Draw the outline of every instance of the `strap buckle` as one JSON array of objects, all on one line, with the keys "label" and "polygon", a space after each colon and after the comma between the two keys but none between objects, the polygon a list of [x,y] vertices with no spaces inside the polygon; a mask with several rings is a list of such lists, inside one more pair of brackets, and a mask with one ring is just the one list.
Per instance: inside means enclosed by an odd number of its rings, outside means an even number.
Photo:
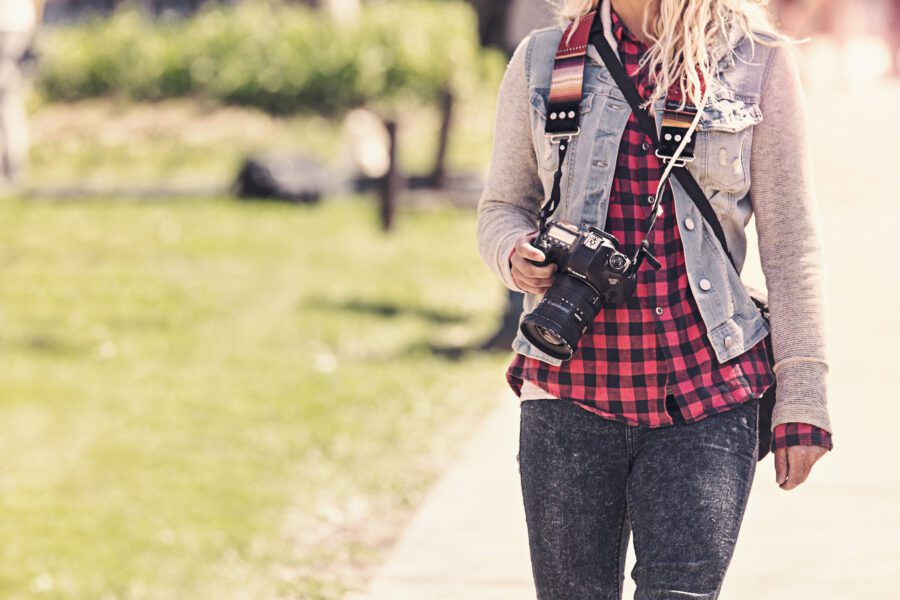
[{"label": "strap buckle", "polygon": [[564,140],[568,142],[569,141],[580,134],[580,125],[574,132],[552,133],[545,132],[545,137],[551,144],[555,144],[560,142]]},{"label": "strap buckle", "polygon": [[664,163],[672,162],[673,167],[684,167],[690,162],[694,161],[694,156],[682,156],[676,159],[671,156],[662,154],[658,148],[654,154]]}]

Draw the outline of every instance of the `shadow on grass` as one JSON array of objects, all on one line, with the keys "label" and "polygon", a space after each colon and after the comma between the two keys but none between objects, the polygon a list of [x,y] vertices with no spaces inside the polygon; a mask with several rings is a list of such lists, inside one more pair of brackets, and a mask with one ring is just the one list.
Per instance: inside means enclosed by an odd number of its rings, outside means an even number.
[{"label": "shadow on grass", "polygon": [[400,355],[412,355],[426,353],[450,362],[458,362],[476,356],[482,356],[488,354],[505,354],[513,352],[511,348],[507,349],[488,347],[482,344],[450,345],[425,342],[409,345]]},{"label": "shadow on grass", "polygon": [[313,308],[363,313],[383,317],[393,317],[410,316],[418,318],[437,324],[458,324],[467,321],[470,317],[457,313],[453,313],[417,306],[406,306],[380,301],[371,301],[359,299],[336,301],[325,298],[315,298],[304,302],[304,306]]},{"label": "shadow on grass", "polygon": [[[384,318],[414,317],[436,325],[456,325],[468,322],[471,317],[463,314],[444,311],[420,306],[404,305],[383,301],[374,301],[361,299],[335,300],[324,297],[314,297],[303,301],[304,308],[332,311],[344,311],[369,315]],[[428,355],[451,362],[457,362],[479,355],[511,352],[511,337],[508,341],[504,333],[495,335],[485,342],[451,345],[422,340],[408,345],[402,350],[391,354],[390,360],[406,357]]]}]

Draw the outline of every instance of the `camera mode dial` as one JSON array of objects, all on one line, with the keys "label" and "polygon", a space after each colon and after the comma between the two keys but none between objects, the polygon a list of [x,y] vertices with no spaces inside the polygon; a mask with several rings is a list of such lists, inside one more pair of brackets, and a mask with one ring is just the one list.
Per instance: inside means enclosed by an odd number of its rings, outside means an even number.
[{"label": "camera mode dial", "polygon": [[625,272],[629,265],[629,260],[624,254],[617,252],[610,256],[608,261],[609,267],[613,272],[621,274]]}]

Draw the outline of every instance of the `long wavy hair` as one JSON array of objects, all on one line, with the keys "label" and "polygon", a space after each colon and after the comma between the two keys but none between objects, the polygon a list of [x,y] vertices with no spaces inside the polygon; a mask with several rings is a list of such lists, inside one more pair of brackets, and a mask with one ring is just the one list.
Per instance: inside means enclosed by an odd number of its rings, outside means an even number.
[{"label": "long wavy hair", "polygon": [[[683,97],[700,106],[702,97],[700,73],[707,84],[709,98],[717,98],[724,85],[715,77],[717,69],[714,58],[721,51],[729,51],[728,37],[733,28],[738,28],[754,43],[770,46],[796,41],[777,31],[770,20],[766,7],[768,0],[647,0],[642,26],[643,33],[651,42],[637,69],[647,68],[654,83],[651,96],[643,106],[650,106],[665,95],[676,82],[680,87]],[[556,15],[563,28],[570,22],[587,14],[598,6],[600,0],[564,0],[562,4],[556,3]]]}]

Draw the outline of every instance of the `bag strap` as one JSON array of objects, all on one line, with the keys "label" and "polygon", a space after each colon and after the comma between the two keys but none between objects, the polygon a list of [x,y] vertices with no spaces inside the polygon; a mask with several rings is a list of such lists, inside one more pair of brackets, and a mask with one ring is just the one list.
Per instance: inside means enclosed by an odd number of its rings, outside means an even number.
[{"label": "bag strap", "polygon": [[[594,28],[589,41],[595,46],[613,78],[627,100],[641,127],[651,139],[654,150],[660,146],[655,119],[645,109],[640,106],[642,101],[637,88],[604,35],[602,29]],[[723,230],[716,214],[701,188],[684,165],[676,167],[671,171],[700,211],[704,219],[709,223],[729,260],[736,269],[735,262],[729,250]]]}]

